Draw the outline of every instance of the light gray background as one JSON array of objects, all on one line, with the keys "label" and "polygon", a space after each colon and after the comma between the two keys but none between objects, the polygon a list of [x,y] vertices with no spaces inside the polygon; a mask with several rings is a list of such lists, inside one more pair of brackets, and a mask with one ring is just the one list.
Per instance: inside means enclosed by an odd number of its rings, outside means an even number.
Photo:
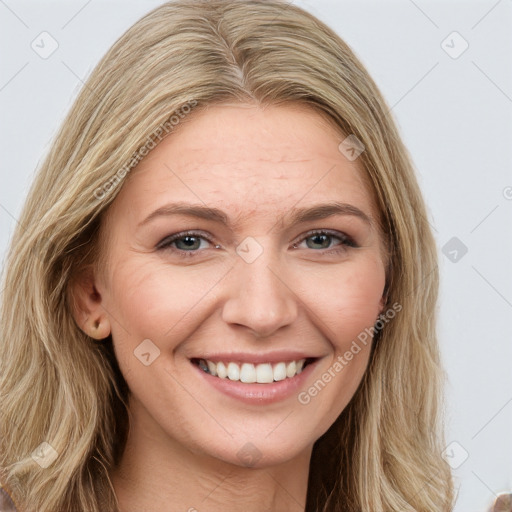
[{"label": "light gray background", "polygon": [[[374,1],[294,0],[327,23],[347,41],[366,66],[386,97],[412,156],[429,208],[430,219],[439,247],[442,287],[439,308],[439,335],[447,376],[447,439],[450,444],[446,454],[453,467],[459,496],[456,512],[485,512],[499,492],[512,489],[512,284],[510,266],[512,259],[512,66],[512,0],[495,0],[474,2],[418,0]],[[3,257],[32,177],[60,123],[86,77],[110,45],[138,18],[162,2],[155,0],[134,1],[74,0],[41,2],[0,0],[0,131],[0,253]],[[41,45],[39,34],[47,30],[60,46],[48,59],[42,59],[31,47],[32,40]],[[456,30],[470,46],[457,59],[450,56],[459,53],[465,43],[455,35],[445,39]],[[455,245],[444,246],[455,236]]]}]

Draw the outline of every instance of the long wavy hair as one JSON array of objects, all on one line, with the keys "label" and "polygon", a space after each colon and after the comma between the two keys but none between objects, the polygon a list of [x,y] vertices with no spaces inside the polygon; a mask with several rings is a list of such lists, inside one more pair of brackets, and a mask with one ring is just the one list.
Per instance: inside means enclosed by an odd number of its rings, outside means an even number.
[{"label": "long wavy hair", "polygon": [[[443,438],[441,387],[444,379],[436,339],[435,316],[438,288],[437,250],[410,158],[380,91],[353,52],[332,30],[306,11],[279,0],[178,0],[161,5],[137,22],[116,42],[92,72],[66,118],[31,187],[9,248],[4,272],[0,348],[0,470],[5,485],[22,512],[107,512],[119,510],[110,475],[122,455],[128,427],[127,400],[128,390],[113,353],[111,337],[102,344],[87,336],[74,321],[71,284],[85,265],[96,264],[101,254],[98,234],[103,217],[141,153],[163,128],[172,136],[173,115],[179,117],[192,101],[196,109],[228,101],[252,102],[263,106],[293,103],[310,106],[329,118],[344,136],[354,135],[366,148],[358,159],[375,201],[389,253],[386,286],[387,304],[401,304],[402,310],[375,337],[369,365],[356,394],[334,424],[314,445],[307,496],[306,512],[393,512],[444,512],[452,509],[453,489],[449,467],[442,458]],[[41,442],[57,456],[47,468],[36,463]]]}]

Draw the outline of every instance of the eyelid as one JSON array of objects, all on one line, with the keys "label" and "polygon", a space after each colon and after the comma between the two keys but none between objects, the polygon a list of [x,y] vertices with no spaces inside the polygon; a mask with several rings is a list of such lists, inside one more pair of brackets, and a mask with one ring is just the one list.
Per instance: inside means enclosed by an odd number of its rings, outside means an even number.
[{"label": "eyelid", "polygon": [[[177,240],[187,237],[187,236],[205,239],[207,241],[217,247],[221,247],[213,241],[211,236],[205,232],[201,231],[187,230],[169,235],[164,238],[156,245],[156,249],[160,249],[162,250],[169,249],[171,244]],[[199,252],[197,251],[182,251],[178,249],[174,249],[175,251],[182,252]]]},{"label": "eyelid", "polygon": [[[201,231],[188,230],[169,235],[160,241],[156,246],[156,250],[170,250],[181,255],[191,255],[202,251],[196,250],[187,251],[170,247],[175,241],[188,236],[203,239],[215,246],[216,249],[222,247],[215,243],[212,238],[208,233]],[[292,243],[292,247],[294,248],[308,238],[315,235],[326,235],[338,239],[342,243],[336,244],[346,249],[348,247],[358,247],[358,245],[351,236],[339,231],[331,229],[312,229],[301,235],[299,239]],[[337,252],[334,248],[323,249],[326,252]],[[321,252],[321,249],[314,252]]]},{"label": "eyelid", "polygon": [[300,236],[302,237],[292,244],[293,248],[294,247],[308,238],[315,235],[319,234],[324,234],[332,237],[337,238],[342,242],[340,245],[348,246],[353,247],[358,247],[358,245],[352,237],[343,232],[331,229],[313,229]]}]

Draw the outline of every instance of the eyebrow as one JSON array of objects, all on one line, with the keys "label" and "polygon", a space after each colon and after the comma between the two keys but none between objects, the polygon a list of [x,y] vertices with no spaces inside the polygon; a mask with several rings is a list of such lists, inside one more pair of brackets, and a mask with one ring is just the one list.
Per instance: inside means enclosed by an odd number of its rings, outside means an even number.
[{"label": "eyebrow", "polygon": [[[285,214],[289,219],[290,225],[311,221],[324,219],[336,215],[354,216],[359,218],[371,227],[373,224],[371,218],[360,209],[353,205],[341,202],[329,202],[305,208],[293,208]],[[232,228],[233,224],[222,210],[205,206],[201,204],[195,204],[179,202],[165,205],[152,212],[142,221],[137,225],[140,227],[161,216],[184,215],[218,222]],[[281,218],[278,220],[285,220]]]}]

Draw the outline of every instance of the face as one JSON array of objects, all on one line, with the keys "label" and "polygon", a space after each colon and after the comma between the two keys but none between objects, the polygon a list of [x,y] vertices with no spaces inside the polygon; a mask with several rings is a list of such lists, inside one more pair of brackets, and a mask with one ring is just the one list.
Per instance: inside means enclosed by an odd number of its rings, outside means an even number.
[{"label": "face", "polygon": [[374,324],[381,310],[385,278],[382,238],[378,230],[377,212],[357,161],[349,161],[337,148],[344,137],[317,112],[298,106],[259,107],[223,104],[193,114],[146,156],[128,178],[102,224],[102,247],[108,263],[103,277],[95,276],[100,309],[110,327],[119,364],[129,386],[131,414],[158,442],[238,465],[268,466],[300,456],[330,427],[356,391],[368,363],[371,341],[354,348],[354,340]]}]

